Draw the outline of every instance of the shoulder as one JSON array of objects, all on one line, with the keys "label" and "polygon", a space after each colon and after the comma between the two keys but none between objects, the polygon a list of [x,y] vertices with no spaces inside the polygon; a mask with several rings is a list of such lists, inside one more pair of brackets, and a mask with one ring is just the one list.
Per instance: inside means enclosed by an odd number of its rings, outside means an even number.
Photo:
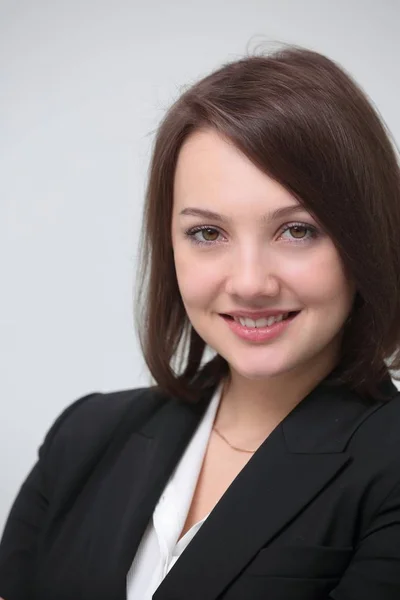
[{"label": "shoulder", "polygon": [[94,392],[79,398],[70,404],[57,418],[46,436],[46,440],[50,442],[56,437],[85,434],[98,435],[103,431],[108,432],[116,425],[129,413],[145,418],[158,408],[162,404],[167,401],[167,397],[155,388],[149,387],[103,393],[104,392]]},{"label": "shoulder", "polygon": [[128,434],[147,421],[162,406],[170,399],[156,388],[149,387],[103,393],[95,392],[81,397],[70,404],[57,418],[49,429],[39,450],[39,461],[43,472],[49,475],[51,487],[55,484],[55,480],[61,477],[65,479],[77,472],[93,466],[114,439]]},{"label": "shoulder", "polygon": [[353,472],[354,482],[361,481],[367,482],[369,489],[378,489],[383,493],[400,484],[400,392],[391,399],[384,403],[380,403],[369,411],[366,417],[358,425],[349,442],[347,450],[352,459],[354,468]]},{"label": "shoulder", "polygon": [[396,395],[386,402],[377,404],[372,410],[368,411],[366,418],[362,420],[354,435],[351,443],[354,448],[361,447],[365,447],[383,453],[389,452],[392,450],[397,450],[396,454],[400,457],[400,417],[400,391]]}]

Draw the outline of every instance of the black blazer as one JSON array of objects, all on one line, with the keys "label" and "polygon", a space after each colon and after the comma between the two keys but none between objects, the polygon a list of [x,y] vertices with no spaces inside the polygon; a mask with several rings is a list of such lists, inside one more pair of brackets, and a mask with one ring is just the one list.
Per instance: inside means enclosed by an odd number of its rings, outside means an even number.
[{"label": "black blazer", "polygon": [[[366,403],[344,386],[335,390],[322,381],[273,431],[242,470],[152,597],[159,600],[400,600],[400,394],[390,379],[384,383],[390,401]],[[184,451],[212,395],[211,388],[195,406],[164,396],[153,387],[105,394],[96,393],[76,401],[56,420],[40,449],[38,461],[19,492],[8,519],[0,547],[0,595],[7,600],[124,600],[126,596],[126,577],[149,519],[171,472]]]}]

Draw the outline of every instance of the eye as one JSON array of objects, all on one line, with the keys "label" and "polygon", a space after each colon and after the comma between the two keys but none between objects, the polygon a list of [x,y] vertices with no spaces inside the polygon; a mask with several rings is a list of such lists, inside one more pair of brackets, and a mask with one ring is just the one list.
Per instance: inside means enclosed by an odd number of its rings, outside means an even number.
[{"label": "eye", "polygon": [[[291,232],[292,239],[301,242],[299,243],[307,242],[318,237],[318,230],[314,227],[310,225],[299,222],[294,223],[290,223],[285,225],[282,232],[282,235],[288,231]],[[307,232],[310,234],[307,236]]]},{"label": "eye", "polygon": [[209,226],[203,225],[201,226],[197,226],[190,229],[185,232],[185,235],[190,238],[193,243],[201,245],[210,245],[216,243],[218,240],[218,236],[222,234],[216,228]]}]

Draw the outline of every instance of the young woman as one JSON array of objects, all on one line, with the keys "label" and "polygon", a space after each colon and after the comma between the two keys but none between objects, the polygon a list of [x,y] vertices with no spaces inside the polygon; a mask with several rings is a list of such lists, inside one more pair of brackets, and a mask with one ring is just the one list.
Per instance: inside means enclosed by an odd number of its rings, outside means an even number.
[{"label": "young woman", "polygon": [[105,394],[95,393],[75,401],[54,423],[39,451],[39,459],[20,490],[7,522],[0,548],[0,594],[7,600],[222,600],[397,600],[400,596],[400,395],[389,374],[400,368],[400,172],[395,150],[381,121],[361,90],[339,66],[316,52],[290,47],[269,56],[252,56],[223,66],[188,89],[169,110],[157,132],[146,199],[136,314],[143,352],[156,384],[151,387]]}]

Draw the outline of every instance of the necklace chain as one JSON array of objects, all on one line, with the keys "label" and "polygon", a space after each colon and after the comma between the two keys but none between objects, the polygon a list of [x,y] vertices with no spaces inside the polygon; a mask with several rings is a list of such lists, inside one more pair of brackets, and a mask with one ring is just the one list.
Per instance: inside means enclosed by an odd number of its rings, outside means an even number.
[{"label": "necklace chain", "polygon": [[213,425],[213,429],[217,434],[220,438],[221,438],[233,449],[237,451],[248,453],[250,453],[252,454],[256,452],[256,450],[248,450],[240,448],[237,447],[232,445],[226,438],[223,434],[219,432],[217,428],[214,426]]}]

